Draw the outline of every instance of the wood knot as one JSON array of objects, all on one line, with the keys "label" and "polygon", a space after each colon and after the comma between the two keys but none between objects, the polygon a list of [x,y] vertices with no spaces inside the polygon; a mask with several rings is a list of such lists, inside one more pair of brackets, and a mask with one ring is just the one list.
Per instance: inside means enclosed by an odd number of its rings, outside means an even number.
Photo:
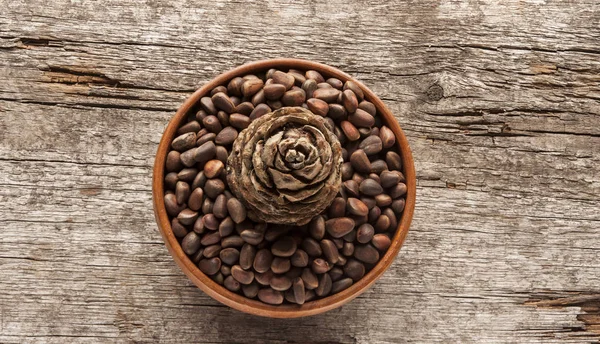
[{"label": "wood knot", "polygon": [[427,91],[426,93],[428,98],[429,99],[433,101],[438,101],[444,97],[444,91],[442,87],[438,84],[433,84],[435,85],[430,86]]}]

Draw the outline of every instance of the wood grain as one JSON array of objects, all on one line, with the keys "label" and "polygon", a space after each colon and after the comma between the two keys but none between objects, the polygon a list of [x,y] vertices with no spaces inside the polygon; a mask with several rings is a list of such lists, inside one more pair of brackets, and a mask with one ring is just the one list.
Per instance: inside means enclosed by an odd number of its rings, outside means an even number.
[{"label": "wood grain", "polygon": [[[596,1],[386,1],[214,2],[153,0],[141,3],[119,0],[97,2],[0,0],[0,227],[0,343],[128,342],[283,343],[597,343],[600,339],[597,300],[600,282],[600,173],[600,4]],[[193,286],[175,265],[160,238],[151,210],[151,168],[158,141],[170,117],[188,94],[221,72],[251,60],[284,56],[305,58],[330,64],[358,78],[380,96],[397,117],[411,144],[419,184],[415,214],[408,239],[391,269],[367,293],[338,310],[301,320],[264,320],[223,307]]]}]

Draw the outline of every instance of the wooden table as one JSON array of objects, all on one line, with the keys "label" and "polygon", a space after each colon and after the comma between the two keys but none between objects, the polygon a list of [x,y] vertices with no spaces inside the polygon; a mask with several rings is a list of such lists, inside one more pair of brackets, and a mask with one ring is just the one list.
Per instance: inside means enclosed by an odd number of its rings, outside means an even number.
[{"label": "wooden table", "polygon": [[[164,1],[0,0],[0,319],[0,343],[214,342],[218,343],[598,343],[600,335],[600,5],[597,0],[409,1]],[[395,113],[409,139],[415,159],[419,187],[414,221],[407,240],[394,265],[370,291],[342,308],[318,316],[296,320],[271,320],[243,314],[217,303],[191,284],[169,256],[157,229],[151,207],[151,167],[161,133],[179,105],[193,91],[219,73],[249,61],[277,57],[299,57],[330,64],[352,74],[374,90]]]}]

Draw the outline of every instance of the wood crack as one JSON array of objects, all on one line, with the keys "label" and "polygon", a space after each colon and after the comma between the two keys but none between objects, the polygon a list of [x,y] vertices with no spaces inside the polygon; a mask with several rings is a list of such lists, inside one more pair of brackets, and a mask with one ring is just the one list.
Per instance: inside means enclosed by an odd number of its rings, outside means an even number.
[{"label": "wood crack", "polygon": [[[42,47],[46,46],[55,47],[64,47],[65,43],[78,44],[112,45],[113,46],[137,46],[160,47],[183,49],[194,49],[187,45],[180,45],[149,42],[139,42],[129,41],[121,42],[101,41],[83,40],[61,39],[54,37],[41,36],[35,37],[24,37],[4,36],[0,36],[1,39],[11,40],[14,42],[12,46],[4,47],[4,49],[29,49],[33,47]],[[54,19],[60,19],[59,17]]]},{"label": "wood crack", "polygon": [[[95,196],[99,194],[103,191],[124,192],[147,193],[153,191],[150,189],[142,189],[120,188],[112,188],[99,186],[89,187],[75,187],[52,186],[48,188],[53,190],[74,191],[79,191],[82,195],[86,197]],[[1,187],[15,187],[31,189],[39,189],[44,187],[38,184],[0,184]]]},{"label": "wood crack", "polygon": [[580,136],[593,137],[600,137],[600,134],[588,133],[583,133],[566,131],[562,132],[557,131],[553,131],[534,129],[528,129],[527,131],[529,132],[547,134],[568,135]]},{"label": "wood crack", "polygon": [[19,338],[86,338],[109,339],[114,339],[119,338],[114,336],[91,335],[78,334],[74,335],[64,334],[33,334],[17,335],[1,333],[0,337],[4,337],[4,336],[8,337]]},{"label": "wood crack", "polygon": [[525,302],[525,305],[541,308],[558,309],[570,307],[579,307],[581,312],[577,316],[577,320],[582,322],[582,327],[574,327],[564,328],[565,331],[569,331],[582,332],[586,331],[591,333],[600,335],[600,293],[592,293],[590,294],[581,294],[563,297],[555,297],[545,294],[533,295],[530,299]]},{"label": "wood crack", "polygon": [[[470,133],[465,133],[465,135],[470,136],[492,137],[530,137],[533,135],[523,134],[525,133],[504,132],[490,132],[476,133],[472,133],[468,132]],[[473,129],[468,129],[471,130]]]},{"label": "wood crack", "polygon": [[84,68],[78,67],[69,67],[50,66],[41,69],[44,73],[42,81],[50,83],[77,84],[81,83],[90,84],[113,87],[118,87],[122,82],[108,77],[105,74]]},{"label": "wood crack", "polygon": [[52,163],[71,164],[87,166],[89,165],[96,166],[106,166],[129,167],[136,167],[149,168],[150,166],[146,164],[132,164],[118,163],[96,162],[89,162],[73,161],[53,159],[41,159],[25,158],[21,159],[17,158],[6,158],[0,157],[0,161],[15,162],[41,162]]},{"label": "wood crack", "polygon": [[426,45],[430,48],[451,49],[459,49],[463,50],[468,48],[481,50],[495,52],[502,52],[502,50],[506,50],[529,51],[547,53],[553,53],[570,52],[591,54],[596,55],[600,54],[600,50],[588,48],[566,48],[550,49],[546,48],[508,45],[498,45],[497,47],[482,45],[484,44],[454,44],[450,45]]},{"label": "wood crack", "polygon": [[[103,73],[85,67],[71,66],[58,66],[51,65],[39,69],[44,73],[41,82],[46,83],[57,83],[69,85],[86,84],[92,86],[100,86],[124,89],[135,89],[182,93],[195,92],[194,88],[184,89],[171,89],[139,85],[123,80],[119,80],[109,77]],[[108,94],[103,96],[110,97]],[[99,96],[95,94],[92,96]]]},{"label": "wood crack", "polygon": [[82,102],[78,101],[72,104],[63,103],[59,102],[45,101],[29,100],[22,99],[4,98],[0,98],[0,101],[15,102],[25,104],[32,104],[48,106],[56,106],[66,108],[103,108],[114,109],[135,110],[139,110],[159,112],[175,112],[177,108],[149,107],[133,105],[124,105],[114,104],[100,103]]}]

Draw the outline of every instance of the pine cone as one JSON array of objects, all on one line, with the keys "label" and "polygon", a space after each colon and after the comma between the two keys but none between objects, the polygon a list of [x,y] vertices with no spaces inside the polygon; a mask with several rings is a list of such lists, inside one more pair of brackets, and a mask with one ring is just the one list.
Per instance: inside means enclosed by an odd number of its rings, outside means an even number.
[{"label": "pine cone", "polygon": [[230,187],[234,194],[244,202],[249,212],[249,216],[252,220],[280,224],[305,224],[331,204],[341,187],[341,176],[340,169],[343,162],[340,143],[337,138],[327,127],[324,119],[301,107],[284,107],[254,120],[246,129],[242,131],[234,142],[232,151],[228,159],[227,178]]}]

